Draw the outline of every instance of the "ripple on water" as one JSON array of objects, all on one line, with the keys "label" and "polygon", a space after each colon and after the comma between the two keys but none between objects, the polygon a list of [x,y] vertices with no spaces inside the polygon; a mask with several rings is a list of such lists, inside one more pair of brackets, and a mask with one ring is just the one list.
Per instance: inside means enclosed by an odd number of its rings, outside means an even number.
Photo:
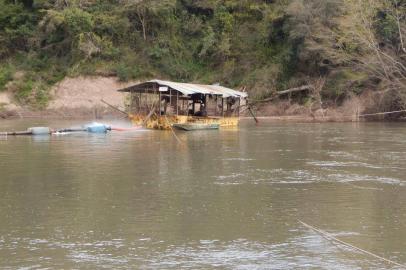
[{"label": "ripple on water", "polygon": [[364,168],[381,169],[385,168],[385,167],[374,165],[362,162],[357,162],[351,161],[347,162],[339,161],[310,161],[306,163],[309,165],[310,165],[322,167],[354,167],[358,168],[362,167]]},{"label": "ripple on water", "polygon": [[[143,239],[133,242],[126,242],[122,239],[116,239],[91,242],[82,241],[72,242],[63,242],[53,239],[10,238],[6,241],[17,242],[20,246],[29,247],[34,247],[41,250],[53,250],[57,249],[66,251],[62,266],[72,263],[78,267],[105,269],[126,269],[133,267],[141,269],[177,269],[181,268],[194,269],[211,269],[215,268],[230,269],[281,269],[302,267],[309,268],[338,269],[362,269],[361,265],[370,269],[380,269],[383,265],[362,256],[357,257],[357,252],[335,245],[319,235],[311,231],[294,230],[294,236],[281,243],[269,243],[243,239],[237,239],[230,241],[224,241],[217,239],[205,239],[178,244],[165,245],[163,241],[142,241]],[[36,261],[38,268],[45,268],[59,263],[46,257],[36,257],[34,252],[30,261]],[[353,232],[336,232],[331,235],[342,237],[357,235]],[[0,250],[6,250],[11,247],[2,245]],[[343,251],[353,256],[342,256]]]},{"label": "ripple on water", "polygon": [[224,158],[220,160],[227,161],[253,161],[256,159],[248,158],[244,158],[239,157],[235,158]]},{"label": "ripple on water", "polygon": [[[280,168],[278,169],[253,169],[249,170],[245,173],[238,173],[238,172],[227,175],[222,175],[213,177],[216,179],[212,184],[219,185],[231,185],[254,184],[256,185],[261,184],[302,184],[319,183],[323,182],[327,183],[344,183],[367,182],[404,186],[406,182],[398,178],[384,177],[377,175],[360,174],[347,172],[340,170],[328,170],[324,171],[310,170],[285,170]],[[333,168],[338,164],[335,163],[331,163]],[[331,164],[329,163],[323,163],[324,164]]]},{"label": "ripple on water", "polygon": [[[362,269],[366,267],[369,269],[380,269],[382,264],[364,257],[355,251],[342,246],[338,246],[328,241],[319,235],[310,232],[310,234],[298,236],[290,239],[285,243],[271,244],[243,239],[238,239],[233,241],[225,242],[217,240],[205,240],[198,243],[190,243],[178,246],[173,246],[169,247],[163,252],[157,253],[155,258],[151,258],[146,262],[144,261],[141,268],[146,269],[177,269],[181,268],[192,269],[210,269],[214,268],[229,269],[276,269],[299,268],[345,269]],[[334,235],[346,236],[355,234],[350,232],[342,232]],[[342,256],[343,251],[348,256]],[[358,255],[358,259],[353,259]]]},{"label": "ripple on water", "polygon": [[305,170],[284,170],[280,168],[276,169],[252,169],[245,173],[235,173],[228,175],[220,176],[216,177],[217,181],[213,184],[224,185],[251,184],[294,184],[303,184],[315,182],[320,179],[317,174],[313,174],[311,171]]},{"label": "ripple on water", "polygon": [[101,268],[107,269],[111,269],[111,267],[117,267],[121,265],[129,263],[129,259],[128,259],[124,256],[114,256],[110,254],[92,254],[87,250],[74,250],[70,252],[70,253],[67,257],[73,261],[77,263],[81,263],[81,264],[85,263],[89,265],[96,265]]},{"label": "ripple on water", "polygon": [[337,173],[333,174],[329,174],[327,177],[328,181],[333,182],[345,183],[350,182],[374,182],[382,184],[386,184],[404,186],[406,182],[396,178],[394,178],[377,176],[373,176],[361,174],[344,174]]}]

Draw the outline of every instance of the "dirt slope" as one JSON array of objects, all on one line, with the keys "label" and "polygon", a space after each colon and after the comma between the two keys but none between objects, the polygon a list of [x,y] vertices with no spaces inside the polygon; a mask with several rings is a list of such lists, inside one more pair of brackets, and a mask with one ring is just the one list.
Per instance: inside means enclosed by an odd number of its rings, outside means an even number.
[{"label": "dirt slope", "polygon": [[51,91],[52,97],[53,97],[48,107],[49,110],[84,109],[91,109],[95,107],[106,107],[108,106],[100,101],[102,99],[115,106],[123,107],[124,104],[125,94],[116,91],[127,86],[131,83],[121,83],[114,77],[77,77],[75,78],[66,78],[55,86]]}]

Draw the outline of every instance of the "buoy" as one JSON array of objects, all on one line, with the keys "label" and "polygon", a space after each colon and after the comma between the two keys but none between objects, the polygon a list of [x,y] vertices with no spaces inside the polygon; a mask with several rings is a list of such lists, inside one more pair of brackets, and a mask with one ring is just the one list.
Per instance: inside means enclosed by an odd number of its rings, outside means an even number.
[{"label": "buoy", "polygon": [[87,131],[91,133],[105,133],[109,130],[111,130],[111,127],[106,125],[94,122],[89,125],[86,126]]},{"label": "buoy", "polygon": [[32,135],[47,135],[51,134],[51,129],[48,127],[32,127],[27,130],[29,133],[30,131]]}]

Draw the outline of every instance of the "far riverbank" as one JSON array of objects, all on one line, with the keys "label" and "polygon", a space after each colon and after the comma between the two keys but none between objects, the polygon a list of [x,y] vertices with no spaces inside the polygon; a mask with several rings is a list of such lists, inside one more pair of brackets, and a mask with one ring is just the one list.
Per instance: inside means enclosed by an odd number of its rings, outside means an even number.
[{"label": "far riverbank", "polygon": [[[31,106],[25,106],[15,101],[11,92],[4,92],[0,93],[0,119],[33,118],[58,119],[121,119],[126,116],[110,107],[102,101],[104,101],[124,111],[128,98],[125,94],[116,91],[136,82],[121,83],[116,77],[105,77],[101,76],[89,77],[80,76],[73,78],[66,78],[51,89],[51,99],[46,108],[38,109]],[[358,117],[359,115],[370,111],[376,99],[375,93],[370,92],[366,92],[362,95],[349,98],[339,106],[332,104],[317,104],[316,102],[308,104],[300,104],[294,100],[288,99],[284,99],[278,100],[268,103],[259,104],[253,107],[255,115],[261,119],[265,118],[272,121],[307,122],[349,122],[369,120],[384,120],[383,116],[366,119]],[[247,110],[241,115],[245,118],[251,118]]]}]

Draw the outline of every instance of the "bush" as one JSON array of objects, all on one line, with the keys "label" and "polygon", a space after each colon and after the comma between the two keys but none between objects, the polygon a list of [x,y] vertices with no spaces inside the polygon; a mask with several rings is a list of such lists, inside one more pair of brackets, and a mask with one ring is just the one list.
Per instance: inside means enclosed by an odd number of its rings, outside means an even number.
[{"label": "bush", "polygon": [[43,83],[39,83],[36,87],[35,94],[34,96],[35,100],[34,108],[40,109],[44,109],[47,107],[49,100],[49,96],[48,89],[49,91],[49,86]]},{"label": "bush", "polygon": [[91,14],[79,8],[68,8],[63,11],[65,22],[68,28],[68,30],[72,36],[76,36],[82,33],[87,33],[91,32],[94,25],[93,19]]},{"label": "bush", "polygon": [[334,72],[329,76],[325,86],[321,93],[324,98],[336,100],[338,102],[343,101],[345,97],[355,94],[357,95],[361,93],[364,85],[367,83],[368,78],[367,74],[346,69],[341,69],[343,70],[338,70]]},{"label": "bush", "polygon": [[27,104],[30,103],[30,96],[31,98],[34,82],[30,79],[26,79],[28,80],[23,80],[17,83],[17,86],[15,96],[19,102],[23,104]]},{"label": "bush", "polygon": [[20,81],[16,85],[16,89],[14,95],[19,103],[24,105],[28,105],[34,109],[44,109],[47,107],[49,100],[49,93],[50,85],[40,78],[34,77],[33,78],[33,74],[28,74]]},{"label": "bush", "polygon": [[125,82],[131,79],[134,79],[138,77],[140,73],[140,71],[138,67],[136,66],[130,67],[124,64],[119,64],[116,68],[116,73],[119,80]]},{"label": "bush", "polygon": [[395,17],[389,14],[387,14],[383,12],[378,12],[377,21],[375,27],[376,31],[379,36],[383,41],[388,42],[395,44],[398,42],[399,36],[398,27],[397,22]]},{"label": "bush", "polygon": [[0,91],[6,90],[5,89],[5,87],[8,82],[12,80],[13,72],[12,68],[10,66],[6,65],[7,66],[0,67]]}]

